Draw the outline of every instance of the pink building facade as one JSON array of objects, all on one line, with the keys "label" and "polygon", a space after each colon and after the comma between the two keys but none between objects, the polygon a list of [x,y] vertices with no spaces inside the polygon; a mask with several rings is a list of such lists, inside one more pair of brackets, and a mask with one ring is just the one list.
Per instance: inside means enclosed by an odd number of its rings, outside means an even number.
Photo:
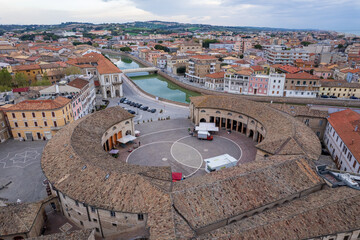
[{"label": "pink building facade", "polygon": [[251,95],[268,95],[268,87],[269,77],[265,75],[254,75],[250,77],[249,84],[248,94]]}]

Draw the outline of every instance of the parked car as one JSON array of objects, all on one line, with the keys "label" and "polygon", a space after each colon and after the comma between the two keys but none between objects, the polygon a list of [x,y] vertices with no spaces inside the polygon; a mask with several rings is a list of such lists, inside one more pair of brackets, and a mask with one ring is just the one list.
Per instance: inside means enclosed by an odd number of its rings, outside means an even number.
[{"label": "parked car", "polygon": [[134,113],[136,112],[130,109],[127,111],[132,114],[136,114]]},{"label": "parked car", "polygon": [[123,101],[123,104],[128,104],[129,100],[128,101],[127,99]]},{"label": "parked car", "polygon": [[321,95],[321,98],[329,98],[329,96],[325,95]]},{"label": "parked car", "polygon": [[135,107],[139,108],[143,105],[138,103],[139,104]]},{"label": "parked car", "polygon": [[130,105],[132,102],[131,101],[127,101],[126,104]]},{"label": "parked car", "polygon": [[335,99],[338,97],[332,95],[332,96],[329,97]]},{"label": "parked car", "polygon": [[142,106],[140,109],[144,110],[142,111],[147,111],[149,107],[147,106]]},{"label": "parked car", "polygon": [[136,103],[135,102],[131,102],[130,106],[134,106]]},{"label": "parked car", "polygon": [[350,96],[350,99],[360,99],[354,96]]},{"label": "parked car", "polygon": [[150,111],[151,113],[155,113],[156,111],[156,109],[151,109]]},{"label": "parked car", "polygon": [[120,103],[124,103],[124,102],[126,99],[126,97],[124,97],[120,99]]}]

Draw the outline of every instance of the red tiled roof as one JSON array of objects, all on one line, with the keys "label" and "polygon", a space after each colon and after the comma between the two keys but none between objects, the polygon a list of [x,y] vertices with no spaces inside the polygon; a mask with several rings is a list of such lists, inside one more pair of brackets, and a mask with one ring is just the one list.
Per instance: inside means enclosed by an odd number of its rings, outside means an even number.
[{"label": "red tiled roof", "polygon": [[12,91],[13,93],[18,92],[28,92],[29,91],[29,87],[24,87],[26,88],[16,88],[12,89]]},{"label": "red tiled roof", "polygon": [[278,68],[283,71],[289,73],[293,73],[291,74],[299,72],[300,70],[299,68],[289,65],[284,65]]},{"label": "red tiled roof", "polygon": [[319,77],[310,74],[305,72],[301,72],[303,73],[287,74],[286,75],[286,79],[308,79],[319,80]]},{"label": "red tiled roof", "polygon": [[250,68],[254,70],[255,71],[262,71],[265,69],[261,66],[255,65],[257,66],[251,66]]},{"label": "red tiled roof", "polygon": [[[360,162],[360,150],[359,146],[360,140],[360,114],[354,111],[349,109],[333,113],[332,113],[328,119],[329,122],[346,145],[355,158]],[[356,125],[359,129],[355,132]]]},{"label": "red tiled roof", "polygon": [[62,107],[69,103],[71,100],[67,98],[61,97],[57,97],[56,99],[52,100],[26,100],[16,104],[15,105],[11,107],[6,109],[6,111],[31,111],[44,110],[48,110],[57,109]]},{"label": "red tiled roof", "polygon": [[81,89],[85,87],[89,82],[83,79],[77,78],[75,79],[67,84],[67,85],[77,88]]},{"label": "red tiled roof", "polygon": [[194,58],[202,60],[215,60],[218,58],[208,55],[193,55],[195,56],[191,56],[191,58]]},{"label": "red tiled roof", "polygon": [[32,64],[30,65],[17,65],[12,68],[15,71],[19,71],[34,70],[40,69],[40,65],[36,64]]},{"label": "red tiled roof", "polygon": [[206,75],[206,77],[218,79],[224,78],[225,72],[217,72],[215,73],[214,73]]}]

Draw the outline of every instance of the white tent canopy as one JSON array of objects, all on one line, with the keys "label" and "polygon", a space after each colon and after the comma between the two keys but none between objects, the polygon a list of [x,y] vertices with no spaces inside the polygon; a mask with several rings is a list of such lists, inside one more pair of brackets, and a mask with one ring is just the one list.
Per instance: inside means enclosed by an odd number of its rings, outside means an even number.
[{"label": "white tent canopy", "polygon": [[195,129],[197,131],[207,131],[218,132],[219,130],[219,128],[215,126],[215,123],[208,123],[200,122],[198,127],[197,125]]},{"label": "white tent canopy", "polygon": [[137,138],[131,135],[127,135],[117,140],[119,142],[125,144],[136,139]]}]

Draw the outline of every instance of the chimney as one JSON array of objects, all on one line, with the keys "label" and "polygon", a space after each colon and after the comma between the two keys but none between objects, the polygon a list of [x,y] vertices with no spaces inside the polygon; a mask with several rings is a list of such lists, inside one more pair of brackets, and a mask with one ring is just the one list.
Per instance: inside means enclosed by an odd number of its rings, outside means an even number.
[{"label": "chimney", "polygon": [[58,94],[59,94],[59,87],[57,83],[55,86],[55,93]]}]

